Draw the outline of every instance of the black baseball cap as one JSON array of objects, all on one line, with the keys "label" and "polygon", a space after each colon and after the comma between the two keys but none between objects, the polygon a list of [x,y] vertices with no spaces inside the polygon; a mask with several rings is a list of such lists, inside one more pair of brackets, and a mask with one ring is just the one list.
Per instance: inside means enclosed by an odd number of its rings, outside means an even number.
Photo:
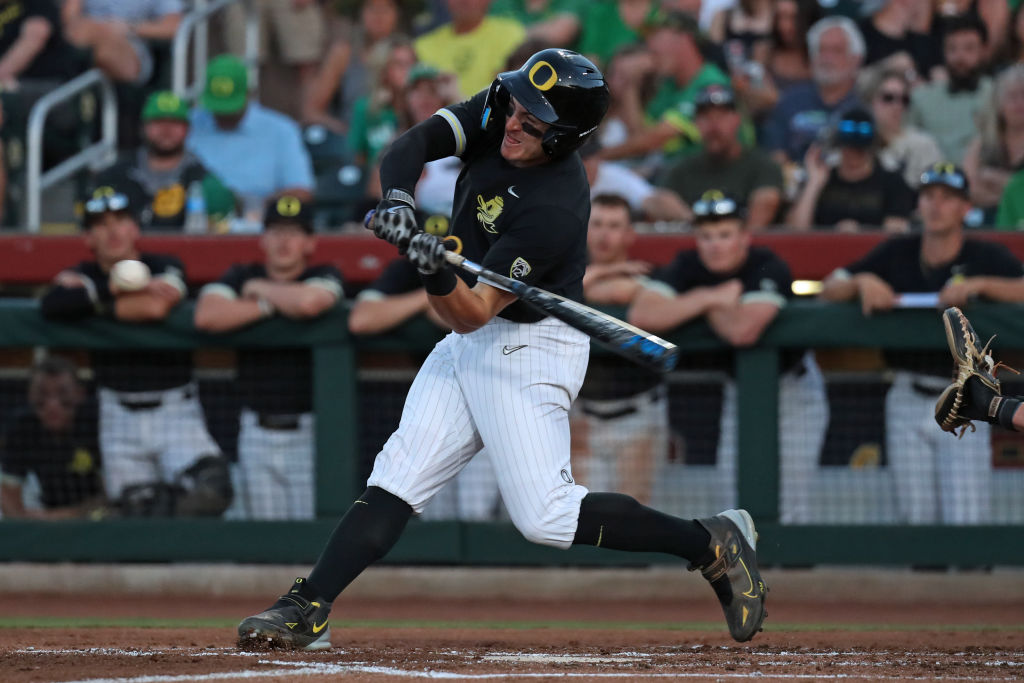
[{"label": "black baseball cap", "polygon": [[733,91],[730,87],[720,84],[711,84],[701,89],[697,94],[694,101],[696,111],[699,112],[704,109],[712,107],[721,107],[735,110],[736,106],[735,96]]},{"label": "black baseball cap", "polygon": [[82,211],[82,226],[88,229],[97,218],[108,212],[125,212],[135,218],[135,209],[132,205],[130,196],[118,188],[106,185],[94,189],[81,203]]},{"label": "black baseball cap", "polygon": [[694,216],[694,222],[699,225],[704,223],[727,219],[740,217],[740,208],[738,202],[721,191],[717,190],[708,190],[693,204],[692,209]]},{"label": "black baseball cap", "polygon": [[969,185],[966,175],[960,167],[950,162],[939,162],[928,168],[922,175],[920,181],[920,188],[937,185],[945,186],[966,198],[969,194]]},{"label": "black baseball cap", "polygon": [[313,213],[311,203],[291,194],[281,194],[270,198],[266,204],[264,214],[264,229],[269,228],[274,225],[291,224],[299,225],[307,234],[313,234]]}]

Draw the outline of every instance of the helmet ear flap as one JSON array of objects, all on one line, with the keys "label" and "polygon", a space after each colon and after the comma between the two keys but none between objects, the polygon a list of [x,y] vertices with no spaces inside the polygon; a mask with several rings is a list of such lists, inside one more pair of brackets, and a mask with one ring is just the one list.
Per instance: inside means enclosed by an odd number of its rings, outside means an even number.
[{"label": "helmet ear flap", "polygon": [[490,86],[485,98],[484,107],[481,119],[481,129],[488,130],[495,120],[505,115],[508,110],[511,100],[511,95],[508,89],[502,85],[500,79],[495,79]]}]

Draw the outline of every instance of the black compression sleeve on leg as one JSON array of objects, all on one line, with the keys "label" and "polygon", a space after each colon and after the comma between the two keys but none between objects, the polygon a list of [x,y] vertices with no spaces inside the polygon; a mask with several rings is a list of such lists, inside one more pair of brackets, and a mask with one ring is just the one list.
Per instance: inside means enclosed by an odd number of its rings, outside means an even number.
[{"label": "black compression sleeve on leg", "polygon": [[305,584],[316,594],[307,599],[322,598],[331,602],[368,566],[385,555],[397,541],[405,527],[413,511],[409,504],[383,489],[371,486],[358,498],[339,522]]},{"label": "black compression sleeve on leg", "polygon": [[630,496],[616,493],[590,493],[582,500],[578,525],[573,544],[588,545],[637,552],[662,552],[675,555],[696,562],[707,553],[711,535],[695,520],[685,520],[668,515],[643,505]]}]

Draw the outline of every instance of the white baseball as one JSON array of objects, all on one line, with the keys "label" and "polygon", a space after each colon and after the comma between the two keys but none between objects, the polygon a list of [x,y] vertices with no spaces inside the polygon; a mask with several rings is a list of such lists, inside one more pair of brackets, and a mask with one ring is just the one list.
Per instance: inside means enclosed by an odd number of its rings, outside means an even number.
[{"label": "white baseball", "polygon": [[141,290],[149,283],[151,276],[150,268],[142,261],[126,259],[119,261],[111,268],[110,282],[122,291],[129,292]]}]

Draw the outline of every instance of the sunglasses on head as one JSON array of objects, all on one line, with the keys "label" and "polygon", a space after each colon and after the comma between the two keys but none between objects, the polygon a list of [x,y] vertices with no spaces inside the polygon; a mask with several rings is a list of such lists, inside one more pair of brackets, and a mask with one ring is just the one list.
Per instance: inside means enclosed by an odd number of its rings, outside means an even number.
[{"label": "sunglasses on head", "polygon": [[126,195],[119,193],[114,194],[95,196],[84,203],[84,209],[86,214],[99,214],[110,211],[126,211],[129,205],[129,200]]},{"label": "sunglasses on head", "polygon": [[874,129],[872,123],[865,121],[844,120],[839,122],[837,130],[840,136],[870,138],[874,136]]},{"label": "sunglasses on head", "polygon": [[703,198],[694,203],[692,208],[694,215],[698,218],[710,219],[729,217],[737,214],[738,207],[735,201],[729,198],[713,198],[703,199]]},{"label": "sunglasses on head", "polygon": [[922,187],[939,184],[961,191],[966,188],[966,178],[961,174],[955,171],[929,170],[922,175],[920,183]]},{"label": "sunglasses on head", "polygon": [[904,106],[908,106],[910,102],[910,99],[908,95],[889,92],[882,92],[877,97],[884,103],[888,104],[899,103]]}]

